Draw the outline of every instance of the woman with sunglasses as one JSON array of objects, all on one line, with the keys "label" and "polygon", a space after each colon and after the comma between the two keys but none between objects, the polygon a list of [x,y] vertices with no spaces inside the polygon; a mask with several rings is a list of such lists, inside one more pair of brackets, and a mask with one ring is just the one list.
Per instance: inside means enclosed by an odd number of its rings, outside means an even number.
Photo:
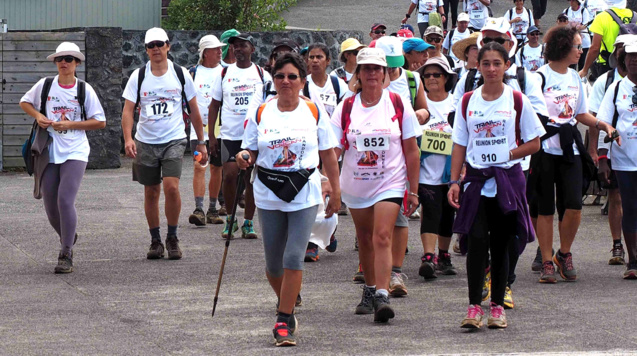
[{"label": "woman with sunglasses", "polygon": [[[71,273],[73,269],[73,246],[77,239],[77,213],[75,207],[75,200],[89,159],[90,147],[85,131],[101,129],[106,126],[104,111],[94,90],[90,85],[76,78],[75,73],[77,68],[85,58],[76,43],[64,42],[57,47],[55,54],[48,55],[47,59],[55,62],[58,74],[51,80],[46,102],[40,102],[47,78],[40,79],[20,100],[20,107],[29,115],[34,117],[39,127],[48,131],[48,157],[43,156],[38,159],[48,159],[48,163],[40,177],[36,174],[36,191],[40,190],[44,203],[45,211],[50,223],[58,235],[61,246],[55,273]],[[85,89],[84,104],[78,101],[78,89],[82,85]]]},{"label": "woman with sunglasses", "polygon": [[[629,258],[623,275],[623,279],[637,279],[637,158],[637,122],[634,111],[637,104],[637,36],[631,36],[631,42],[625,43],[624,49],[617,60],[627,71],[627,76],[611,85],[607,90],[597,115],[598,119],[617,128],[622,144],[612,143],[604,147],[600,146],[603,151],[599,158],[600,163],[609,159],[607,156],[612,155],[612,168],[615,173],[620,193],[623,212],[622,221],[622,228]],[[618,100],[618,98],[631,98],[631,100]],[[604,180],[608,181],[607,175]],[[606,175],[610,172],[606,170]]]},{"label": "woman with sunglasses", "polygon": [[[448,197],[449,204],[458,210],[453,231],[466,236],[468,250],[466,263],[469,292],[469,305],[466,316],[460,326],[464,328],[481,328],[484,313],[481,307],[483,283],[487,258],[490,250],[491,262],[492,292],[488,322],[489,328],[504,328],[508,326],[503,305],[509,269],[508,250],[516,236],[522,241],[533,240],[533,234],[525,194],[525,178],[520,164],[521,158],[537,151],[540,146],[540,138],[545,132],[528,98],[505,83],[505,74],[510,64],[508,51],[495,41],[482,46],[478,56],[478,67],[484,77],[484,85],[464,95],[455,116],[452,138],[454,144],[453,148]],[[459,183],[460,171],[466,161],[466,173],[463,182]],[[462,183],[463,195],[459,195]]]},{"label": "woman with sunglasses", "polygon": [[[385,52],[379,48],[367,48],[360,51],[357,58],[355,96],[345,99],[334,112],[331,120],[334,131],[341,144],[336,149],[337,156],[344,152],[341,180],[344,201],[348,206],[353,219],[359,244],[359,258],[363,268],[365,284],[361,302],[356,309],[356,314],[374,314],[374,322],[385,322],[394,317],[394,310],[389,306],[388,291],[392,267],[392,233],[401,206],[406,199],[404,216],[412,215],[419,203],[417,191],[419,167],[416,137],[420,135],[418,121],[409,101],[385,89],[389,82]],[[411,191],[404,191],[408,180]]]},{"label": "woman with sunglasses", "polygon": [[[588,111],[587,100],[581,80],[577,72],[569,67],[578,62],[582,54],[582,40],[577,28],[569,26],[551,28],[545,36],[545,59],[549,62],[535,72],[541,76],[544,97],[550,115],[543,123],[547,133],[542,139],[540,152],[532,158],[528,187],[537,194],[537,205],[531,208],[533,217],[537,217],[537,235],[542,257],[542,265],[539,283],[556,283],[555,264],[562,278],[571,282],[578,278],[571,250],[581,219],[583,180],[584,171],[592,179],[590,168],[592,161],[582,141],[581,135],[576,126],[578,122],[611,133],[613,129],[610,125],[595,119]],[[556,206],[559,222],[560,249],[552,256],[553,236],[553,223]]]},{"label": "woman with sunglasses", "polygon": [[[295,332],[297,325],[294,307],[301,288],[304,256],[321,198],[321,178],[317,166],[322,162],[323,171],[331,183],[331,198],[326,208],[326,218],[338,211],[340,203],[339,173],[337,160],[333,148],[338,144],[331,128],[327,114],[313,103],[300,99],[299,94],[306,81],[307,72],[303,58],[295,53],[287,53],[277,59],[273,68],[275,86],[278,96],[260,106],[256,115],[249,116],[242,144],[243,150],[236,155],[237,163],[242,170],[255,163],[257,173],[254,181],[255,201],[261,226],[265,254],[267,279],[279,299],[276,322],[273,332],[277,346],[296,346]],[[243,155],[249,155],[248,160],[243,159]],[[280,179],[286,183],[279,184]]]}]

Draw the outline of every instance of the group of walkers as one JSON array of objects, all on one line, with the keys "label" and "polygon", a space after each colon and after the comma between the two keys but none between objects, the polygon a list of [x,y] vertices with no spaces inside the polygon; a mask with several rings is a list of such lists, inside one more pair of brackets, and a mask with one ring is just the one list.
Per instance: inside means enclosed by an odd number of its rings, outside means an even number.
[{"label": "group of walkers", "polygon": [[[278,299],[274,336],[276,346],[295,345],[304,261],[317,261],[319,248],[336,251],[335,228],[320,232],[314,227],[347,207],[354,223],[359,260],[354,280],[364,283],[355,314],[373,314],[374,322],[385,323],[396,316],[389,297],[408,296],[402,265],[407,251],[408,219],[420,208],[420,235],[424,252],[417,273],[429,282],[441,275],[457,275],[450,253],[453,232],[460,236],[454,250],[466,256],[469,305],[460,326],[480,329],[486,316],[481,304],[489,299],[488,328],[507,328],[505,309],[514,308],[512,289],[518,259],[527,244],[538,238],[539,245],[532,269],[540,272],[539,283],[556,283],[556,273],[569,282],[578,279],[571,249],[581,220],[582,195],[598,164],[600,180],[608,187],[614,263],[623,263],[620,222],[629,256],[624,278],[637,280],[637,145],[637,122],[633,111],[637,104],[637,34],[628,23],[636,21],[637,0],[628,0],[625,8],[608,9],[627,21],[596,24],[599,14],[589,28],[594,33],[588,57],[584,49],[590,41],[587,10],[575,0],[565,12],[570,22],[547,29],[541,44],[538,11],[526,11],[523,0],[517,0],[504,17],[489,17],[489,0],[464,1],[466,13],[454,14],[457,3],[451,2],[453,29],[447,33],[435,24],[436,14],[446,24],[447,0],[413,0],[406,17],[418,6],[419,39],[406,25],[396,36],[386,35],[387,26],[378,22],[371,27],[369,46],[352,37],[342,42],[338,56],[341,65],[328,74],[332,56],[326,44],[312,43],[303,49],[289,38],[276,42],[266,67],[251,62],[256,45],[251,35],[228,29],[219,38],[208,34],[199,41],[199,62],[189,70],[167,59],[171,44],[164,29],[149,28],[144,40],[149,62],[132,73],[125,88],[122,121],[125,154],[133,159],[133,179],[144,186],[144,209],[151,239],[147,259],[182,258],[177,229],[182,206],[179,185],[186,146],[195,154],[193,186],[195,209],[188,219],[193,225],[224,224],[223,217],[241,200],[245,209],[242,225],[226,216],[222,237],[230,240],[241,225],[242,238],[257,239],[253,218],[258,216],[260,236],[264,246],[267,278]],[[92,87],[75,77],[75,67],[85,59],[77,46],[64,42],[48,58],[57,64],[59,75],[41,80],[23,96],[20,107],[37,121],[33,153],[36,160],[34,196],[44,198],[45,211],[62,244],[55,273],[72,273],[77,220],[74,204],[90,151],[85,131],[105,127],[105,115]],[[590,96],[576,69],[579,62],[586,74],[595,61],[594,82]],[[162,244],[159,201],[163,186],[167,232]],[[585,147],[576,123],[590,127],[591,147]],[[553,251],[553,215],[558,212],[559,249]],[[236,191],[239,177],[245,178],[245,192]],[[207,185],[210,206],[203,213]],[[135,112],[140,115],[133,134]],[[211,176],[206,185],[207,165]],[[613,70],[603,74],[605,65]]]}]

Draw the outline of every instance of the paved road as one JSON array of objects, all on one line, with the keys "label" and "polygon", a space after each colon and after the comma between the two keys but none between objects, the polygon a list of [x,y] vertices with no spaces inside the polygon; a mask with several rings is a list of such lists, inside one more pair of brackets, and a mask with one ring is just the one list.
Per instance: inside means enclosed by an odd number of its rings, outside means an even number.
[{"label": "paved road", "polygon": [[637,314],[637,283],[620,279],[623,267],[607,266],[610,245],[607,227],[598,207],[585,207],[583,222],[574,247],[575,262],[581,279],[576,282],[541,286],[529,268],[536,244],[531,244],[521,259],[514,291],[516,309],[507,313],[510,325],[506,330],[484,330],[468,333],[458,327],[468,305],[464,256],[452,256],[460,275],[427,282],[417,276],[421,247],[415,221],[410,224],[410,253],[405,260],[409,297],[391,301],[398,316],[388,325],[374,325],[371,316],[355,316],[353,311],[360,298],[361,288],[350,281],[357,263],[351,217],[344,217],[339,226],[339,248],[333,255],[323,251],[320,262],[307,265],[303,290],[304,305],[297,309],[299,321],[299,346],[292,350],[275,350],[270,343],[276,300],[264,276],[264,262],[261,241],[234,240],[231,244],[216,317],[210,317],[214,290],[223,249],[221,226],[191,227],[186,220],[192,209],[191,162],[185,162],[181,191],[184,203],[179,232],[185,257],[179,261],[147,261],[145,255],[149,240],[142,208],[142,187],[130,181],[130,160],[123,159],[124,167],[116,170],[87,171],[77,200],[80,239],[75,249],[76,272],[62,276],[52,274],[59,247],[58,241],[47,221],[41,202],[31,198],[32,179],[21,173],[0,173],[0,315],[0,355],[77,354],[193,354],[240,355],[296,353],[312,355],[335,354],[421,354],[535,352],[581,354],[587,352],[626,354],[637,349],[635,318]]}]

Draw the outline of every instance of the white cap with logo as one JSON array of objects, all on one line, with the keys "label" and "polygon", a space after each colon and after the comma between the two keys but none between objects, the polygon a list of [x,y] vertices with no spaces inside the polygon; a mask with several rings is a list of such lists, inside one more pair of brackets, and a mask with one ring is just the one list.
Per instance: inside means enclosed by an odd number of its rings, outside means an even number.
[{"label": "white cap with logo", "polygon": [[165,42],[169,41],[169,39],[167,33],[161,28],[160,28],[155,27],[148,30],[147,31],[145,35],[145,44],[149,44],[151,42],[158,41]]}]

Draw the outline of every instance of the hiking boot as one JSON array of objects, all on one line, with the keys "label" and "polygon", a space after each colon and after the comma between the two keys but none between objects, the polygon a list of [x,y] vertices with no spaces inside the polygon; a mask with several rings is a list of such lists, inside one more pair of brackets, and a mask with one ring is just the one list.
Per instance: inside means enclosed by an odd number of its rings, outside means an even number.
[{"label": "hiking boot", "polygon": [[421,218],[419,213],[417,209],[410,217],[409,215],[409,220],[420,220],[420,218]]},{"label": "hiking boot", "polygon": [[612,256],[608,263],[610,265],[621,265],[625,264],[625,252],[622,244],[618,244],[613,246],[611,250],[612,254]]},{"label": "hiking boot", "polygon": [[[540,272],[542,269],[542,264],[543,266],[542,260],[542,256],[541,251],[539,246],[538,246],[535,258],[532,263],[531,269],[535,272]],[[552,249],[552,250],[552,255],[554,255],[556,250]]]},{"label": "hiking boot", "polygon": [[568,281],[574,281],[577,279],[577,275],[576,270],[573,265],[572,256],[571,252],[566,253],[564,257],[560,256],[560,250],[554,255],[553,260],[561,277]]},{"label": "hiking boot", "polygon": [[490,314],[488,320],[488,328],[494,329],[495,328],[506,328],[507,326],[506,313],[505,315],[504,307],[494,303],[490,303]]},{"label": "hiking boot", "polygon": [[344,215],[348,215],[347,205],[343,202],[341,202],[341,205],[339,209],[337,214],[342,216]]},{"label": "hiking boot", "polygon": [[257,235],[254,229],[253,225],[253,221],[245,219],[242,228],[241,227],[242,233],[242,238],[247,239],[257,239]]},{"label": "hiking boot", "polygon": [[353,277],[353,281],[359,283],[364,283],[365,281],[364,273],[363,272],[361,263],[359,263],[357,270],[354,276]]},{"label": "hiking boot", "polygon": [[507,309],[512,309],[514,308],[514,304],[512,296],[512,291],[510,287],[508,285],[505,290],[504,303],[504,308]]},{"label": "hiking boot", "polygon": [[[231,239],[235,238],[229,232],[230,217],[228,216],[227,215],[225,226],[221,236],[222,236],[222,238],[226,239],[230,238]],[[232,230],[232,234],[238,230],[238,225],[235,219]]]},{"label": "hiking boot", "polygon": [[437,277],[435,274],[436,267],[435,262],[435,255],[431,253],[427,253],[421,257],[421,264],[419,268],[419,275],[427,279],[432,279]]},{"label": "hiking boot", "polygon": [[461,323],[461,328],[477,329],[483,326],[482,320],[484,316],[484,313],[480,305],[469,305],[466,316]]},{"label": "hiking boot", "polygon": [[440,271],[441,274],[446,275],[454,275],[458,274],[451,262],[450,255],[449,253],[438,254],[438,263],[436,267],[438,271]]},{"label": "hiking boot", "polygon": [[356,307],[355,314],[374,314],[374,300],[375,288],[369,288],[365,286],[362,286],[363,290],[361,301]]},{"label": "hiking boot", "polygon": [[555,275],[555,268],[552,261],[547,261],[542,264],[542,269],[540,273],[540,277],[539,282],[542,283],[556,283],[557,281]]},{"label": "hiking boot", "polygon": [[392,297],[401,297],[407,295],[407,289],[405,285],[404,280],[408,279],[407,275],[403,273],[397,273],[392,271],[390,280],[389,285],[389,292]]},{"label": "hiking boot", "polygon": [[149,250],[147,253],[147,259],[159,259],[164,257],[164,250],[165,250],[164,246],[161,242],[160,240],[152,240]]},{"label": "hiking boot", "polygon": [[634,262],[634,261],[627,264],[627,268],[625,272],[623,274],[623,278],[626,279],[633,279],[631,280],[637,279],[637,262]]},{"label": "hiking boot", "polygon": [[329,245],[325,248],[328,252],[333,253],[336,251],[337,247],[338,241],[335,237],[336,228],[334,232],[331,236]]},{"label": "hiking boot", "polygon": [[205,226],[206,224],[206,217],[204,214],[203,210],[197,207],[189,217],[189,223],[193,224],[196,226]]},{"label": "hiking boot", "polygon": [[296,346],[296,339],[293,334],[289,327],[286,323],[281,323],[277,322],[273,330],[273,333],[275,341],[275,346]]},{"label": "hiking boot", "polygon": [[306,250],[304,261],[307,262],[315,262],[319,260],[318,247],[316,244],[310,242]]},{"label": "hiking boot", "polygon": [[485,275],[482,292],[482,301],[485,301],[489,299],[491,295],[491,279],[490,268]]},{"label": "hiking boot", "polygon": [[389,319],[394,318],[395,314],[393,310],[390,306],[390,302],[388,297],[382,294],[376,293],[373,300],[374,308],[374,322],[383,323],[388,323]]},{"label": "hiking boot", "polygon": [[206,214],[206,222],[212,224],[222,224],[224,223],[223,218],[221,218],[219,213],[217,210],[213,208],[214,209],[208,209],[208,210]]},{"label": "hiking boot", "polygon": [[227,216],[227,211],[225,205],[226,204],[220,204],[220,209],[219,207],[218,214],[221,216]]},{"label": "hiking boot", "polygon": [[182,258],[182,252],[180,248],[178,243],[179,241],[176,235],[168,235],[166,239],[166,249],[168,253],[168,258],[171,260],[177,260]]},{"label": "hiking boot", "polygon": [[59,274],[71,273],[73,270],[72,253],[71,251],[64,254],[60,251],[59,255],[58,256],[58,263],[54,269],[54,273]]}]

